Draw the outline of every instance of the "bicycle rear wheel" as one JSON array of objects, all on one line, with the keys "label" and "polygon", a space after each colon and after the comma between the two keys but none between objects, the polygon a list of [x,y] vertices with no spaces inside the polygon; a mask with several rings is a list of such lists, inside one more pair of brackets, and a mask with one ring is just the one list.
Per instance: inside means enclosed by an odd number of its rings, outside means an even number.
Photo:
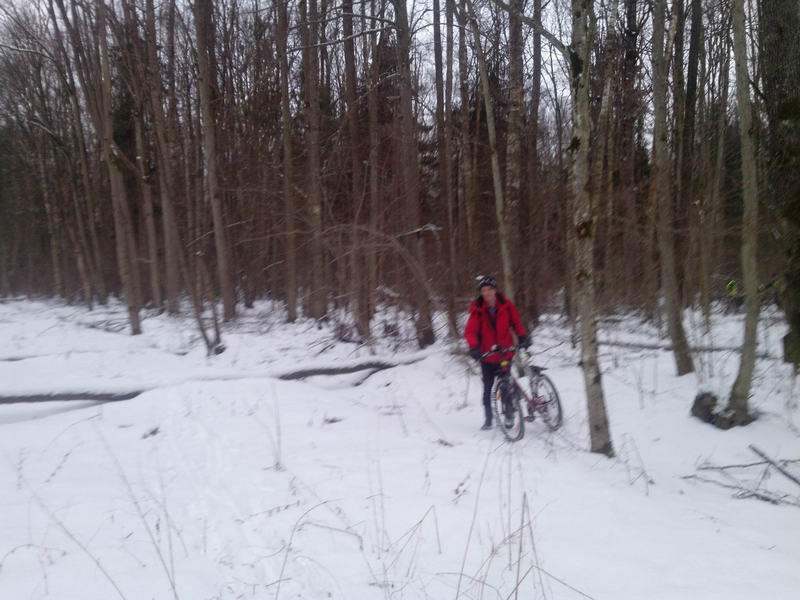
[{"label": "bicycle rear wheel", "polygon": [[563,413],[559,395],[554,384],[550,378],[543,374],[538,377],[538,383],[533,391],[535,396],[535,409],[542,417],[542,419],[549,430],[554,431],[561,427],[563,420]]},{"label": "bicycle rear wheel", "polygon": [[508,441],[515,442],[523,438],[524,434],[525,420],[521,409],[520,400],[521,395],[514,382],[510,377],[497,377],[492,393],[494,415],[499,427]]}]

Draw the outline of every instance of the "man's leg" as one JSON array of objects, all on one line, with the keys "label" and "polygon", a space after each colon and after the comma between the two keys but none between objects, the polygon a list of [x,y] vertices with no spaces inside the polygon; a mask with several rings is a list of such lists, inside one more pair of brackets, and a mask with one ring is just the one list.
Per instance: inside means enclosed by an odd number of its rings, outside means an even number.
[{"label": "man's leg", "polygon": [[498,367],[498,365],[493,363],[488,363],[482,362],[481,365],[483,385],[483,403],[485,414],[485,419],[484,428],[490,428],[492,423],[491,393]]}]

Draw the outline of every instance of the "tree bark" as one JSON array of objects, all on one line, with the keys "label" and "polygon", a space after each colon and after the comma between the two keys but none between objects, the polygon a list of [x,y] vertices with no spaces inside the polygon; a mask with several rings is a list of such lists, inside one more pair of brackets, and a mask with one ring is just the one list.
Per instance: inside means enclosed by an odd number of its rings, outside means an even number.
[{"label": "tree bark", "polygon": [[37,152],[37,167],[41,187],[43,203],[45,210],[47,224],[52,272],[54,293],[61,298],[65,298],[65,291],[62,267],[61,236],[61,226],[58,207],[54,205],[47,175],[47,170],[45,166],[46,146]]},{"label": "tree bark", "polygon": [[[404,169],[406,226],[412,231],[418,231],[420,226],[419,160],[417,144],[416,126],[413,110],[413,98],[411,64],[411,48],[412,38],[405,0],[393,0],[395,13],[398,48],[401,132]],[[431,319],[429,303],[430,299],[422,285],[410,282],[413,306],[417,313],[416,322],[416,330],[419,347],[423,348],[433,344],[435,340]],[[422,237],[422,232],[404,235],[410,251],[420,270],[426,276]]]},{"label": "tree bark", "polygon": [[467,37],[467,17],[466,0],[461,0],[458,16],[458,29],[459,41],[458,48],[460,107],[459,111],[460,145],[459,151],[460,161],[460,173],[461,203],[465,221],[467,264],[471,269],[474,246],[473,224],[474,220],[474,195],[471,159],[470,117],[469,76]]},{"label": "tree bark", "polygon": [[[169,134],[165,121],[161,85],[160,68],[157,53],[154,0],[146,0],[146,33],[147,79],[149,86],[150,113],[153,119],[153,127],[159,165],[158,167],[159,191],[164,249],[165,275],[165,290],[168,312],[173,315],[178,314],[180,286],[179,279],[179,252],[183,251],[180,247],[174,204],[175,200],[174,165],[175,156],[174,142]],[[185,285],[190,286],[188,280]]]},{"label": "tree bark", "polygon": [[309,315],[315,319],[322,319],[327,311],[327,300],[323,285],[322,234],[322,192],[320,146],[319,60],[317,46],[319,40],[317,7],[316,0],[300,0],[301,28],[303,35],[303,59],[305,102],[306,148],[308,158],[308,202],[311,230],[311,289],[307,295]]},{"label": "tree bark", "polygon": [[278,0],[277,8],[278,16],[278,34],[277,47],[279,58],[281,105],[281,129],[283,160],[284,231],[285,255],[285,279],[287,319],[290,323],[297,319],[297,278],[296,255],[295,212],[293,146],[290,104],[288,49],[288,0]]},{"label": "tree bark", "polygon": [[101,87],[99,98],[101,107],[100,115],[102,124],[102,149],[103,159],[108,169],[110,181],[118,266],[128,310],[131,331],[134,336],[142,333],[139,313],[139,297],[133,272],[135,265],[135,254],[131,252],[133,235],[127,203],[127,196],[123,175],[114,152],[111,76],[107,46],[105,4],[102,0],[98,0],[96,5],[97,9],[98,33],[100,53]]},{"label": "tree bark", "polygon": [[137,153],[136,160],[139,176],[140,188],[142,196],[142,214],[144,221],[147,240],[148,256],[148,269],[150,284],[150,294],[152,305],[160,309],[162,305],[158,243],[153,208],[153,195],[148,153],[144,136],[144,119],[140,110],[134,125],[135,129],[135,140]]},{"label": "tree bark", "polygon": [[743,197],[743,213],[741,259],[746,311],[741,359],[737,376],[729,397],[728,408],[736,424],[744,425],[752,421],[748,405],[757,349],[757,329],[760,303],[758,289],[757,254],[758,230],[758,190],[757,171],[754,142],[754,125],[749,90],[750,80],[747,56],[747,39],[744,0],[733,0],[733,30],[736,85],[741,153]]},{"label": "tree bark", "polygon": [[[654,165],[653,187],[658,214],[657,233],[661,267],[661,284],[664,300],[668,329],[674,350],[677,372],[679,376],[692,372],[694,368],[683,326],[677,276],[675,265],[675,248],[673,231],[674,225],[671,186],[671,173],[667,142],[668,129],[666,100],[668,63],[666,58],[670,53],[665,51],[664,41],[665,35],[666,0],[654,0],[653,25],[653,43]],[[671,48],[671,43],[667,42],[667,48]]]},{"label": "tree bark", "polygon": [[471,0],[466,0],[480,75],[480,82],[486,115],[494,196],[495,200],[495,211],[498,229],[499,246],[503,268],[504,293],[510,297],[514,297],[514,272],[508,235],[502,176],[499,163],[495,118],[493,102],[489,85],[488,72],[485,56],[482,49],[477,20]]},{"label": "tree bark", "polygon": [[[380,75],[380,45],[378,33],[374,32],[370,37],[370,57],[369,68],[365,59],[365,69],[369,69],[365,74],[365,80],[369,80],[368,107],[369,163],[369,227],[371,232],[376,233],[380,230],[379,212],[380,208],[380,154],[379,149],[380,141],[379,130],[378,99]],[[375,291],[378,285],[378,262],[376,252],[368,252],[367,262],[368,278],[367,285],[369,312],[374,311],[376,306],[376,296]],[[372,0],[370,10],[371,16],[375,16],[375,2]]]},{"label": "tree bark", "polygon": [[572,171],[572,222],[575,239],[575,261],[573,268],[575,299],[580,323],[581,363],[587,398],[591,451],[613,457],[614,452],[610,434],[598,357],[597,322],[595,309],[594,270],[594,237],[596,217],[590,194],[589,144],[590,140],[590,105],[589,100],[590,78],[589,70],[594,28],[593,0],[572,0],[572,24],[571,45],[569,49],[570,67],[570,85],[572,100],[572,137],[569,149]]},{"label": "tree bark", "polygon": [[353,7],[352,0],[343,0],[342,4],[345,66],[345,99],[350,148],[349,146],[351,169],[351,217],[352,223],[350,257],[352,310],[355,317],[356,327],[361,338],[366,340],[370,335],[370,311],[366,295],[364,275],[362,271],[362,250],[359,230],[365,197],[361,140],[359,132],[358,107],[356,90],[357,80],[353,20]]},{"label": "tree bark", "polygon": [[[522,24],[519,17],[522,13],[525,0],[511,0],[514,10],[509,13],[508,58],[508,85],[509,107],[507,122],[506,147],[506,181],[503,211],[504,231],[508,246],[512,285],[517,282],[525,282],[518,271],[523,255],[520,251],[521,227],[520,211],[522,199],[523,154],[522,149],[523,114],[524,104],[523,61],[523,47]],[[526,304],[529,291],[522,284],[517,291],[518,299]],[[512,288],[508,288],[508,293],[512,294]]]},{"label": "tree bark", "polygon": [[229,253],[223,207],[219,192],[216,139],[216,117],[213,96],[216,83],[211,64],[211,57],[214,51],[212,17],[212,0],[196,0],[194,8],[197,39],[198,70],[199,74],[198,83],[202,116],[203,148],[205,163],[207,192],[212,215],[218,275],[222,294],[224,320],[230,320],[236,317],[235,292],[231,268],[229,262]]},{"label": "tree bark", "polygon": [[456,270],[455,237],[450,146],[450,133],[452,86],[452,8],[453,0],[446,0],[447,70],[447,81],[445,89],[441,28],[441,9],[440,0],[433,0],[433,26],[436,102],[437,180],[438,207],[444,205],[447,217],[447,235],[449,272],[447,298],[447,307],[449,334],[454,338],[458,337],[455,302],[456,286]]},{"label": "tree bark", "polygon": [[785,313],[790,328],[784,339],[784,360],[795,365],[795,370],[800,370],[800,34],[800,11],[796,0],[760,0],[760,65],[763,84],[763,92],[768,124],[767,149],[769,175],[766,182],[772,193],[764,196],[777,199],[772,205],[780,220],[780,239],[786,258],[777,281],[781,306]]},{"label": "tree bark", "polygon": [[[531,97],[528,134],[529,142],[527,224],[528,228],[522,245],[528,255],[522,261],[523,279],[526,290],[526,300],[525,311],[535,323],[539,321],[539,294],[536,275],[540,265],[548,265],[547,256],[547,248],[548,242],[544,239],[549,235],[549,231],[544,204],[545,196],[543,192],[544,182],[539,154],[539,115],[541,100],[542,56],[542,36],[539,29],[533,29],[533,61],[531,83]],[[541,24],[542,0],[533,0],[533,21]],[[546,219],[541,219],[544,212]],[[542,247],[542,252],[536,249]]]}]

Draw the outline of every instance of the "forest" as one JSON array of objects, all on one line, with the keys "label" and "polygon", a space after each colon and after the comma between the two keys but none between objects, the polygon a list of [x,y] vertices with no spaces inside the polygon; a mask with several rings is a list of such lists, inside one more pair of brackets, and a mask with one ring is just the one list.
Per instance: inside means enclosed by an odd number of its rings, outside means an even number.
[{"label": "forest", "polygon": [[[479,273],[494,273],[531,322],[552,311],[566,315],[580,344],[595,451],[610,451],[597,356],[597,319],[631,311],[663,326],[680,376],[694,369],[682,314],[700,309],[708,326],[719,303],[735,304],[746,313],[740,370],[729,399],[730,424],[746,424],[759,310],[775,302],[787,317],[784,360],[800,363],[800,3],[794,0],[431,0],[430,4],[392,0],[287,0],[274,3],[257,0],[5,0],[0,7],[0,296],[55,297],[91,308],[117,296],[126,304],[131,334],[140,334],[142,310],[192,313],[211,353],[221,351],[220,326],[262,297],[284,302],[288,321],[300,318],[335,321],[341,337],[366,343],[384,334],[372,321],[381,306],[398,306],[410,317],[421,349],[457,331]],[[447,314],[448,328],[435,330],[431,315]]]}]

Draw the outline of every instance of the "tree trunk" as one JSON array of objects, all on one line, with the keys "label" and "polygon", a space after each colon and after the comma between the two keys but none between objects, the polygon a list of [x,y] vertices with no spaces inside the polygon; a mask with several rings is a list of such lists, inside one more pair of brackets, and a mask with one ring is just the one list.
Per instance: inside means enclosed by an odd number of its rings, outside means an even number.
[{"label": "tree trunk", "polygon": [[780,295],[780,303],[789,324],[789,331],[784,338],[784,360],[793,364],[800,371],[800,34],[800,12],[797,0],[761,0],[761,9],[759,18],[761,51],[759,55],[768,125],[767,148],[769,177],[765,178],[772,193],[764,196],[778,199],[774,207],[780,218],[780,237],[786,257],[777,285]]},{"label": "tree trunk", "polygon": [[283,146],[283,184],[284,206],[285,279],[287,319],[290,323],[297,319],[297,281],[295,219],[294,174],[292,128],[290,108],[289,72],[288,55],[288,0],[278,0],[278,38],[277,45],[279,60],[281,95],[281,134]]},{"label": "tree trunk", "polygon": [[[524,255],[520,251],[521,230],[520,207],[522,200],[522,179],[523,175],[522,160],[523,156],[522,147],[523,114],[524,104],[523,59],[523,46],[522,25],[520,17],[524,7],[525,0],[511,0],[513,9],[509,14],[508,55],[508,82],[509,110],[507,122],[506,149],[506,181],[503,216],[504,222],[504,235],[507,240],[509,256],[509,269],[515,269],[509,276],[513,284],[525,280],[520,277],[519,267]],[[518,300],[526,304],[528,291],[523,284],[517,290]],[[513,288],[507,288],[510,295]]]},{"label": "tree trunk", "polygon": [[[393,0],[395,12],[398,45],[401,133],[403,153],[405,193],[406,225],[413,233],[404,236],[411,255],[418,266],[421,277],[426,277],[422,237],[423,233],[418,231],[420,226],[419,161],[415,120],[413,110],[413,98],[411,64],[411,49],[412,35],[409,24],[406,4],[404,0]],[[427,281],[417,281],[414,277],[410,282],[412,302],[417,313],[416,328],[418,343],[421,348],[429,346],[435,341],[427,292]]]},{"label": "tree trunk", "polygon": [[319,25],[316,0],[300,0],[301,28],[303,35],[303,59],[305,103],[306,147],[308,158],[308,202],[311,230],[311,290],[307,295],[308,301],[309,316],[315,319],[322,319],[327,311],[327,301],[323,281],[322,234],[322,193],[320,143],[319,65],[317,45],[319,40],[318,29]]},{"label": "tree trunk", "polygon": [[[668,64],[664,47],[666,8],[666,0],[655,0],[653,18],[653,90],[654,112],[654,169],[655,173],[653,177],[654,195],[658,213],[657,235],[661,266],[661,279],[669,334],[672,342],[678,375],[682,376],[695,370],[683,327],[677,276],[675,268],[675,250],[673,230],[674,226],[671,186],[670,162],[668,153],[667,138],[668,133],[666,100]],[[672,47],[668,41],[667,48]]]},{"label": "tree trunk", "polygon": [[229,259],[229,253],[222,202],[219,192],[216,139],[216,119],[214,103],[215,75],[212,70],[211,57],[214,52],[212,14],[212,0],[196,0],[194,8],[197,39],[198,73],[198,84],[202,116],[203,150],[205,162],[207,192],[212,215],[218,275],[223,299],[223,313],[225,321],[236,317],[234,284]]},{"label": "tree trunk", "polygon": [[351,168],[351,244],[350,253],[352,310],[354,314],[357,329],[362,340],[370,337],[370,312],[365,290],[365,282],[362,270],[362,250],[360,242],[361,235],[359,230],[365,197],[364,189],[363,163],[358,122],[358,108],[356,92],[357,82],[353,19],[353,7],[352,0],[342,0],[345,68],[345,99],[350,147],[349,148]]},{"label": "tree trunk", "polygon": [[45,164],[46,146],[37,153],[38,171],[46,217],[48,233],[53,281],[53,292],[58,296],[64,299],[65,293],[62,266],[61,243],[61,226],[58,207],[54,206]]},{"label": "tree trunk", "polygon": [[136,148],[137,152],[136,160],[139,173],[139,180],[142,197],[142,210],[147,239],[148,255],[148,268],[150,284],[150,293],[152,305],[160,309],[162,305],[160,274],[158,255],[158,242],[153,210],[153,198],[150,169],[147,149],[144,137],[144,131],[143,114],[139,112],[134,123]]},{"label": "tree trunk", "polygon": [[702,4],[701,0],[691,0],[691,9],[692,13],[686,91],[685,96],[684,115],[681,148],[682,152],[679,176],[681,183],[681,190],[684,196],[685,206],[690,207],[694,204],[693,193],[692,168],[694,164],[694,138],[697,95],[698,69],[703,31]]},{"label": "tree trunk", "polygon": [[[673,119],[673,161],[671,162],[670,193],[673,200],[672,219],[672,233],[674,248],[674,255],[681,258],[687,254],[686,233],[687,225],[686,220],[688,209],[680,176],[682,163],[684,119],[686,100],[684,65],[684,35],[686,19],[685,8],[685,0],[672,0],[671,12],[672,24],[670,31],[670,51],[665,54],[667,73],[671,65],[672,75]],[[681,310],[684,305],[684,293],[685,275],[682,261],[675,259],[674,266],[678,290],[678,299]],[[669,85],[669,75],[666,78]]]},{"label": "tree trunk", "polygon": [[575,245],[575,262],[573,268],[575,299],[580,324],[581,362],[587,398],[591,448],[592,452],[613,456],[614,452],[610,434],[598,357],[597,323],[595,309],[594,270],[594,238],[596,217],[590,194],[589,144],[590,140],[590,105],[589,100],[590,78],[589,70],[594,28],[593,0],[572,0],[572,36],[569,50],[572,105],[572,137],[569,149],[572,171],[572,210]]},{"label": "tree trunk", "polygon": [[[547,242],[543,242],[543,238],[549,234],[546,217],[542,219],[545,196],[542,189],[544,181],[539,154],[539,116],[541,96],[542,56],[542,34],[537,28],[533,31],[533,61],[531,87],[530,122],[528,131],[529,143],[529,177],[527,216],[527,229],[522,246],[528,255],[522,260],[523,280],[526,291],[525,313],[536,323],[539,319],[539,295],[536,274],[540,265],[549,265],[546,258]],[[542,0],[533,0],[533,21],[541,24]],[[537,252],[537,248],[543,248],[544,252]]]},{"label": "tree trunk", "polygon": [[459,113],[460,138],[460,147],[459,151],[460,161],[461,202],[465,221],[467,264],[471,269],[474,250],[473,222],[474,218],[474,194],[471,161],[471,142],[469,130],[470,112],[468,57],[467,52],[467,17],[466,0],[461,0],[460,8],[458,15],[459,48],[458,52],[459,74],[460,108]]},{"label": "tree trunk", "polygon": [[733,32],[737,98],[741,152],[743,196],[743,213],[741,258],[746,310],[743,344],[738,374],[730,394],[728,408],[735,424],[743,425],[752,421],[748,406],[756,355],[758,318],[760,305],[758,289],[757,256],[758,226],[758,191],[757,170],[754,143],[754,124],[750,99],[746,28],[744,0],[733,0]]},{"label": "tree trunk", "polygon": [[[157,46],[154,0],[146,0],[146,32],[147,78],[150,94],[150,113],[153,118],[153,127],[159,164],[158,168],[159,186],[159,199],[161,207],[164,244],[165,278],[165,289],[168,313],[175,315],[179,312],[179,252],[183,251],[180,247],[174,204],[175,200],[175,186],[173,173],[175,154],[173,146],[174,142],[170,137],[165,122],[161,88],[160,68],[156,50]],[[185,285],[190,286],[188,280]]]},{"label": "tree trunk", "polygon": [[447,81],[445,90],[441,29],[441,9],[440,0],[433,0],[433,26],[436,100],[436,120],[438,199],[437,206],[444,205],[447,216],[447,235],[449,272],[447,298],[448,327],[451,337],[457,338],[458,334],[456,322],[457,318],[455,305],[456,283],[456,271],[455,236],[450,149],[450,133],[452,86],[452,10],[453,0],[446,0],[447,70]]},{"label": "tree trunk", "polygon": [[700,252],[701,274],[701,295],[707,330],[710,329],[712,289],[711,278],[713,266],[718,264],[719,252],[717,238],[719,237],[722,187],[725,163],[725,146],[730,63],[730,54],[729,43],[726,39],[721,42],[723,47],[719,68],[718,96],[716,100],[716,118],[713,125],[714,133],[710,137],[715,143],[709,150],[710,179],[700,207]]},{"label": "tree trunk", "polygon": [[[376,235],[379,230],[380,191],[379,184],[380,180],[379,125],[378,90],[380,78],[380,47],[378,33],[376,32],[370,35],[370,58],[369,69],[364,78],[369,81],[368,106],[369,158],[369,228],[372,235]],[[378,262],[376,252],[368,252],[367,264],[368,274],[367,288],[369,309],[371,313],[376,307],[376,296],[375,291],[378,285]],[[371,16],[375,16],[375,4],[373,0],[370,8]]]},{"label": "tree trunk", "polygon": [[477,20],[471,0],[466,0],[472,30],[480,77],[480,82],[486,114],[493,185],[495,200],[495,211],[498,227],[499,246],[503,268],[504,293],[510,297],[514,296],[513,276],[514,272],[510,251],[504,200],[503,184],[498,155],[493,102],[489,85],[488,72],[485,56],[482,49]]},{"label": "tree trunk", "polygon": [[98,0],[97,5],[98,36],[100,49],[101,91],[102,147],[103,159],[108,169],[111,189],[112,205],[115,233],[117,258],[120,276],[127,305],[131,331],[133,335],[141,334],[141,326],[139,314],[139,298],[133,273],[135,256],[131,251],[133,234],[127,204],[127,195],[123,176],[114,152],[111,76],[107,46],[105,4],[102,0]]}]

